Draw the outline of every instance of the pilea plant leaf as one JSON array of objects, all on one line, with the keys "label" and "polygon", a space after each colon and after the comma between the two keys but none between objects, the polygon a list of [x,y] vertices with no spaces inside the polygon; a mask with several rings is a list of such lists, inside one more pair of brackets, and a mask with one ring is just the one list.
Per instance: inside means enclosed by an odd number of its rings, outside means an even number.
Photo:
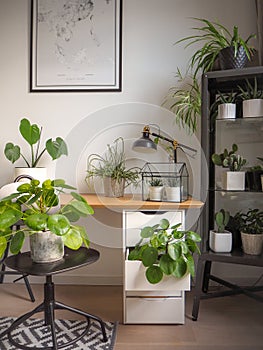
[{"label": "pilea plant leaf", "polygon": [[62,236],[63,241],[65,245],[71,249],[75,250],[79,249],[82,244],[82,239],[80,231],[78,228],[79,227],[73,227],[69,229],[66,234]]},{"label": "pilea plant leaf", "polygon": [[67,233],[71,226],[69,221],[64,215],[58,214],[52,214],[54,215],[50,215],[48,218],[47,226],[49,230],[59,236],[61,236]]},{"label": "pilea plant leaf", "polygon": [[161,256],[159,265],[161,269],[165,275],[171,275],[176,268],[177,263],[176,262],[175,260],[171,259],[171,257],[167,254],[165,254]]},{"label": "pilea plant leaf", "polygon": [[10,252],[13,254],[18,254],[20,251],[23,245],[25,239],[25,235],[23,231],[20,230],[16,232],[13,237],[10,244]]},{"label": "pilea plant leaf", "polygon": [[146,275],[147,279],[150,283],[155,284],[159,283],[162,279],[163,277],[163,273],[159,266],[149,266],[146,271]]},{"label": "pilea plant leaf", "polygon": [[156,261],[158,257],[158,250],[156,248],[152,247],[147,247],[142,253],[142,262],[145,267],[153,265]]}]

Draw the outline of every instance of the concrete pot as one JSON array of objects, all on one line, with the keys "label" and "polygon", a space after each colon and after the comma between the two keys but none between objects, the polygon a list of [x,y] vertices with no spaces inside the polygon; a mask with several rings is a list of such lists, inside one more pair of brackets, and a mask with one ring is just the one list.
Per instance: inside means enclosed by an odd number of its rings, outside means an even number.
[{"label": "concrete pot", "polygon": [[236,118],[236,104],[232,103],[223,103],[225,104],[220,104],[218,107],[218,119],[232,119]]},{"label": "concrete pot", "polygon": [[232,190],[237,191],[241,191],[245,190],[245,172],[239,171],[227,171],[222,173],[222,189],[231,191]]},{"label": "concrete pot", "polygon": [[125,180],[126,179],[121,179],[120,182],[110,177],[106,177],[103,179],[104,191],[104,195],[107,197],[122,197],[124,196]]},{"label": "concrete pot", "polygon": [[263,243],[263,233],[261,234],[253,234],[241,232],[242,247],[245,254],[256,255],[260,255],[262,251]]},{"label": "concrete pot", "polygon": [[31,257],[34,262],[39,263],[48,263],[57,261],[62,259],[64,255],[64,244],[61,237],[49,231],[43,232],[37,232],[31,235],[30,236],[30,243]]},{"label": "concrete pot", "polygon": [[248,100],[244,100],[242,104],[243,106],[243,117],[262,117],[263,115],[263,99],[252,99]]}]

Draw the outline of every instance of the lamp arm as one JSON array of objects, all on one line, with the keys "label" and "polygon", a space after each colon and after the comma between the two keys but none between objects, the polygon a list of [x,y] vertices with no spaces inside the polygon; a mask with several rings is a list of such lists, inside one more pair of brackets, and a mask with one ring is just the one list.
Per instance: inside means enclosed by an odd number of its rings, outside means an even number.
[{"label": "lamp arm", "polygon": [[150,134],[152,135],[168,142],[172,143],[174,147],[174,148],[181,147],[179,148],[184,148],[190,150],[194,152],[197,152],[197,150],[188,146],[185,145],[177,142],[178,141],[173,140],[159,134],[153,133]]}]

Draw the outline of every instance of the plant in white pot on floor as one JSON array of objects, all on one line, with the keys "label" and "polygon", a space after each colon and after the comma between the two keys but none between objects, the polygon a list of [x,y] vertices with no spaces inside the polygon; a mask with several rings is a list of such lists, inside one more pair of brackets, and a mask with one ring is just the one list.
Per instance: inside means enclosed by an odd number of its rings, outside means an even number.
[{"label": "plant in white pot on floor", "polygon": [[[41,263],[55,261],[63,258],[64,250],[64,245],[71,249],[78,250],[83,243],[87,248],[89,245],[89,239],[85,228],[76,224],[80,217],[85,217],[93,213],[93,209],[81,195],[74,191],[70,191],[71,199],[65,206],[60,207],[59,202],[59,195],[67,190],[74,190],[75,188],[66,184],[64,180],[60,179],[51,180],[47,179],[41,184],[39,180],[33,179],[28,183],[24,183],[18,186],[17,190],[0,201],[0,256],[3,254],[9,242],[11,253],[15,254],[19,253],[23,246],[26,237],[30,237],[31,257],[33,261]],[[11,227],[20,221],[22,222],[19,230],[12,230]]]},{"label": "plant in white pot on floor", "polygon": [[120,138],[115,139],[112,145],[107,145],[107,150],[104,155],[94,154],[89,155],[88,159],[88,163],[86,181],[89,187],[91,187],[91,180],[94,180],[95,178],[99,178],[103,180],[104,191],[104,195],[108,197],[123,197],[125,188],[131,184],[137,187],[140,181],[140,169],[137,167],[127,168],[126,163],[124,147],[124,141],[122,137],[118,137]]},{"label": "plant in white pot on floor", "polygon": [[241,171],[242,167],[246,164],[246,159],[236,153],[238,150],[238,146],[234,143],[231,150],[224,149],[223,153],[218,154],[214,153],[212,156],[212,160],[215,165],[220,166],[224,168],[228,168],[230,171],[222,171],[222,189],[229,190],[234,190],[243,191],[245,188],[245,172]]},{"label": "plant in white pot on floor", "polygon": [[263,211],[257,208],[255,209],[250,209],[246,212],[238,212],[234,217],[235,220],[241,233],[242,247],[244,253],[252,255],[260,255],[262,251],[263,245]]},{"label": "plant in white pot on floor", "polygon": [[209,246],[214,252],[223,253],[227,253],[231,251],[232,249],[232,233],[225,229],[228,223],[230,218],[230,214],[229,212],[224,210],[224,209],[219,210],[215,215],[215,222],[217,226],[217,230],[210,230],[209,239]]},{"label": "plant in white pot on floor", "polygon": [[60,137],[58,137],[54,140],[51,138],[45,142],[45,147],[41,146],[42,128],[35,124],[31,124],[29,120],[24,117],[20,122],[19,130],[22,137],[29,145],[30,154],[29,156],[25,153],[21,151],[21,147],[10,142],[5,145],[4,153],[6,157],[12,164],[22,158],[25,164],[25,167],[16,168],[14,177],[21,175],[28,175],[34,178],[39,179],[43,181],[46,179],[46,168],[38,168],[39,163],[45,153],[48,153],[52,160],[55,160],[59,158],[63,155],[68,155],[67,145],[64,140]]}]

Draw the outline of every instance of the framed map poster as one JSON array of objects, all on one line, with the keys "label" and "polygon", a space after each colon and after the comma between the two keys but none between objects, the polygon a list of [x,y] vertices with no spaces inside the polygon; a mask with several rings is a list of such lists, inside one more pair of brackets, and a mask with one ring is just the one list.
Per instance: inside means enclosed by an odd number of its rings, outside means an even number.
[{"label": "framed map poster", "polygon": [[122,35],[122,0],[31,0],[31,30],[30,63],[30,92],[78,92],[82,91],[97,92],[121,91],[122,49],[121,45]]}]

